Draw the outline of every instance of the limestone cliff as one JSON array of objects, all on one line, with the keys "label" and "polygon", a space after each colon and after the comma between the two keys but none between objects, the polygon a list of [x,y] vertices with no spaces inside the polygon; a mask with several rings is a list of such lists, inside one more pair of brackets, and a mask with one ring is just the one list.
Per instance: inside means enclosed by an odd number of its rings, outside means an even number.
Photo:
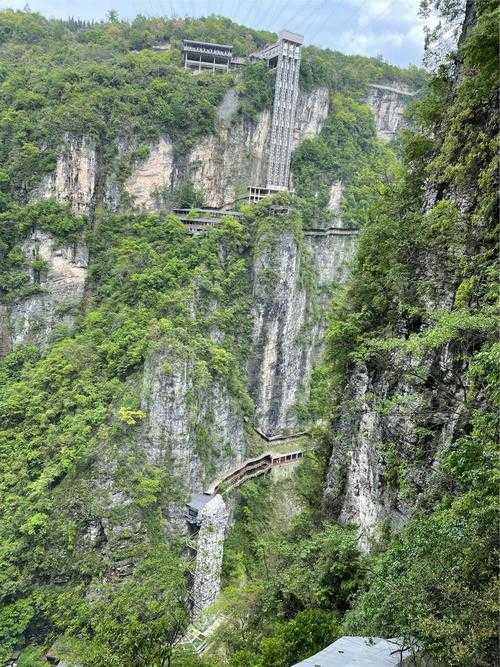
[{"label": "limestone cliff", "polygon": [[[55,173],[46,176],[31,198],[54,198],[60,202],[70,204],[75,212],[90,213],[99,205],[114,210],[125,204],[144,210],[162,210],[168,202],[169,194],[182,179],[189,178],[203,196],[204,205],[211,207],[229,207],[246,194],[248,184],[265,185],[266,153],[270,131],[270,111],[263,111],[256,120],[238,117],[239,102],[234,90],[229,90],[219,107],[216,132],[198,143],[186,154],[176,153],[170,137],[164,136],[149,146],[149,155],[141,159],[133,159],[129,175],[122,181],[115,172],[122,161],[128,161],[136,146],[134,138],[124,137],[118,142],[116,159],[106,168],[99,158],[95,142],[88,137],[66,134],[58,157]],[[321,88],[300,96],[294,141],[296,145],[305,138],[318,134],[328,113],[329,97],[327,88]]]},{"label": "limestone cliff", "polygon": [[190,360],[177,360],[175,355],[167,350],[152,352],[144,368],[141,402],[141,406],[147,416],[139,440],[140,447],[146,454],[148,462],[157,465],[168,465],[183,483],[187,492],[201,492],[217,474],[243,459],[246,451],[246,443],[241,409],[223,384],[211,382],[208,387],[196,383],[196,373]]},{"label": "limestone cliff", "polygon": [[[278,236],[276,242],[256,257],[253,269],[253,329],[252,352],[249,363],[250,389],[256,405],[256,427],[268,437],[293,433],[298,428],[297,403],[307,400],[312,369],[321,348],[325,324],[327,289],[333,282],[341,282],[347,277],[349,264],[355,249],[355,236],[339,236],[331,234],[312,233],[303,238],[303,247],[291,231]],[[309,272],[310,283],[304,277],[304,272]]]},{"label": "limestone cliff", "polygon": [[[496,255],[497,183],[493,168],[495,153],[493,147],[497,133],[496,82],[490,81],[491,91],[486,86],[457,124],[455,115],[469,96],[467,77],[472,75],[457,58],[443,102],[443,117],[437,127],[429,126],[425,130],[437,138],[424,157],[412,158],[405,187],[411,193],[397,214],[398,233],[386,240],[395,251],[390,260],[385,256],[377,265],[376,250],[364,250],[364,266],[357,267],[356,284],[369,284],[374,278],[373,264],[385,279],[376,284],[379,295],[390,280],[388,276],[397,260],[404,266],[385,304],[390,313],[377,312],[361,342],[355,342],[338,392],[335,416],[332,422],[332,443],[324,500],[328,515],[359,526],[361,547],[368,548],[371,540],[383,527],[396,528],[420,507],[431,513],[437,498],[460,492],[448,472],[442,470],[446,454],[474,437],[474,414],[483,416],[489,408],[486,388],[474,384],[474,362],[488,346],[495,329],[490,288],[489,262]],[[378,109],[378,130],[389,135],[399,115],[401,93],[386,86],[374,88],[370,103]],[[475,20],[475,3],[468,2],[462,41]],[[373,286],[362,299],[355,316],[372,307]],[[472,147],[479,134],[491,148],[482,152]],[[406,214],[409,205],[416,222],[409,237]],[[367,230],[375,239],[374,230],[381,233],[378,220],[372,220]],[[364,356],[364,347],[373,344],[376,352]],[[452,145],[457,148],[452,157],[446,148]],[[363,363],[352,360],[359,355]]]},{"label": "limestone cliff", "polygon": [[69,245],[59,245],[51,235],[35,230],[22,245],[22,251],[28,263],[35,261],[42,264],[42,269],[29,269],[32,292],[29,296],[19,299],[8,305],[3,305],[0,314],[1,337],[3,353],[22,344],[34,344],[44,347],[49,343],[58,326],[71,327],[74,321],[74,315],[83,297],[88,263],[88,250],[82,242]]},{"label": "limestone cliff", "polygon": [[175,174],[174,147],[169,137],[162,137],[156,145],[152,147],[149,154],[132,172],[125,182],[124,188],[130,199],[130,203],[136,208],[142,210],[153,210],[159,207],[158,200],[161,192],[172,188]]},{"label": "limestone cliff", "polygon": [[374,113],[378,137],[385,141],[390,141],[395,138],[404,125],[404,111],[409,101],[414,97],[415,93],[399,82],[391,81],[384,83],[370,85],[366,101]]},{"label": "limestone cliff", "polygon": [[69,204],[74,212],[88,214],[95,207],[96,190],[99,166],[97,156],[95,141],[88,137],[66,133],[63,140],[62,149],[58,157],[55,172],[46,176],[32,195],[32,199],[47,198],[53,198],[64,204]]},{"label": "limestone cliff", "polygon": [[[174,162],[170,147],[167,159],[161,157],[165,152],[169,140],[163,139],[153,147],[149,158],[135,169],[124,186],[137,205],[142,206],[147,203],[153,208],[161,206],[161,201],[154,194],[161,188],[174,187],[181,177],[188,177],[202,195],[204,206],[220,208],[233,206],[238,200],[246,197],[248,184],[264,186],[266,180],[267,162],[266,158],[271,126],[271,113],[267,110],[262,112],[256,120],[238,117],[238,100],[234,90],[229,90],[218,109],[218,123],[216,132],[198,143],[187,156]],[[329,94],[327,88],[319,88],[308,94],[300,94],[294,140],[295,145],[308,138],[319,134],[329,109]],[[162,172],[155,178],[151,178],[151,172],[157,172],[159,166]]]}]

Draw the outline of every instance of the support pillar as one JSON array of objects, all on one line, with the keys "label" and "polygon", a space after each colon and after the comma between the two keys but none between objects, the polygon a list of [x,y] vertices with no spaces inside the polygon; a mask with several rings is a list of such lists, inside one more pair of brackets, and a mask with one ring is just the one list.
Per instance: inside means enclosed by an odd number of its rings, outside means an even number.
[{"label": "support pillar", "polygon": [[217,494],[206,504],[200,512],[200,526],[196,548],[196,556],[193,587],[193,621],[198,620],[209,606],[214,603],[221,589],[221,577],[225,532],[228,524],[229,514],[227,507],[221,495]]}]

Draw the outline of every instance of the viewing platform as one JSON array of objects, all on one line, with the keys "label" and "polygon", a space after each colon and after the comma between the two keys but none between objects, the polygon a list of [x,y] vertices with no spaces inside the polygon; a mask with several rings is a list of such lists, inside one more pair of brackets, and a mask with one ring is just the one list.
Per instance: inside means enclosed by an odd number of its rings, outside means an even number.
[{"label": "viewing platform", "polygon": [[[190,233],[197,234],[205,232],[217,225],[225,218],[230,217],[240,219],[243,217],[241,212],[231,210],[209,209],[175,209],[172,211],[187,228]],[[326,228],[304,228],[304,236],[348,236],[350,237],[359,235],[359,229],[355,228],[333,227]],[[272,215],[285,215],[290,211],[289,207],[275,205],[270,207]]]},{"label": "viewing platform", "polygon": [[203,233],[216,226],[225,218],[229,217],[238,218],[242,218],[242,213],[235,211],[228,211],[216,209],[174,209],[173,212],[186,227],[190,233],[195,234]]},{"label": "viewing platform", "polygon": [[184,39],[183,44],[184,68],[199,71],[205,69],[214,72],[218,71],[227,72],[231,66],[232,56],[232,45],[218,44]]}]

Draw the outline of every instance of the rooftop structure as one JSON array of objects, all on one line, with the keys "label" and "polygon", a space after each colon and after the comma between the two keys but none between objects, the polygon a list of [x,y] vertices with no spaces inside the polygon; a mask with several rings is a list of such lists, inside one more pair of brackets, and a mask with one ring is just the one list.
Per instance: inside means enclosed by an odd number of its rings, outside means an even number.
[{"label": "rooftop structure", "polygon": [[190,500],[186,505],[186,521],[195,527],[199,527],[201,523],[200,513],[203,508],[213,499],[213,494],[203,493],[201,494],[193,494],[190,499]]},{"label": "rooftop structure", "polygon": [[210,70],[214,72],[220,71],[227,72],[230,68],[232,57],[232,45],[228,45],[189,40],[184,39],[183,44],[184,68],[199,71],[206,69]]},{"label": "rooftop structure", "polygon": [[409,656],[409,652],[401,650],[398,641],[394,639],[388,639],[346,636],[339,639],[329,646],[312,656],[294,665],[293,667],[348,667],[352,666],[367,667],[395,667],[406,664],[404,660]]}]

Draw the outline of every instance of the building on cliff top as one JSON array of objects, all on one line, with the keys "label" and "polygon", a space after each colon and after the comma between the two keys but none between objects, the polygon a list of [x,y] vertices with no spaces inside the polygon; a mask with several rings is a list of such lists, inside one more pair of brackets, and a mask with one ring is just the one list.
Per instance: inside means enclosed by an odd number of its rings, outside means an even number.
[{"label": "building on cliff top", "polygon": [[231,66],[232,56],[232,45],[225,45],[184,39],[183,44],[184,68],[199,71],[206,69],[216,72],[218,71],[227,72]]},{"label": "building on cliff top", "polygon": [[288,191],[290,182],[290,168],[299,84],[301,49],[304,42],[303,36],[285,30],[280,32],[278,41],[253,53],[247,58],[233,58],[232,46],[191,40],[183,40],[184,67],[195,71],[210,70],[214,73],[218,71],[227,72],[231,66],[239,66],[247,62],[265,61],[270,69],[276,70],[276,78],[268,156],[268,165],[265,183],[252,183],[249,188],[249,202],[256,202],[265,197],[278,192]]}]

